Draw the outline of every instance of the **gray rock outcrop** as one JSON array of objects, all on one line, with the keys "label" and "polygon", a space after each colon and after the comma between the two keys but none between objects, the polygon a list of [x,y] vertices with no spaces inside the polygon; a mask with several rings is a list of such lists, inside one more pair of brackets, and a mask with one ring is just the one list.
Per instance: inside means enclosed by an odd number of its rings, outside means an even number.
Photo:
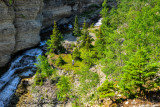
[{"label": "gray rock outcrop", "polygon": [[0,67],[5,66],[10,60],[11,55],[18,51],[30,48],[36,45],[40,42],[40,38],[39,34],[41,29],[48,27],[52,25],[53,25],[54,20],[58,21],[63,18],[68,17],[77,12],[81,12],[81,11],[85,10],[85,8],[92,4],[95,4],[100,3],[104,0],[12,0],[12,3],[9,3],[9,0],[0,0]]},{"label": "gray rock outcrop", "polygon": [[16,29],[13,23],[14,22],[14,18],[15,16],[13,8],[9,7],[4,3],[6,2],[0,1],[0,66],[4,66],[10,59],[11,52],[12,54],[15,49],[15,43],[16,45],[15,39]]},{"label": "gray rock outcrop", "polygon": [[17,30],[17,32],[15,36],[16,40],[15,38],[16,43],[14,52],[15,51],[16,52],[20,50],[21,50],[34,46],[38,43],[39,43],[40,39],[39,32],[41,28],[42,24],[41,23],[43,17],[42,14],[43,4],[43,0],[15,0],[14,2],[15,18],[15,22],[14,24]]}]

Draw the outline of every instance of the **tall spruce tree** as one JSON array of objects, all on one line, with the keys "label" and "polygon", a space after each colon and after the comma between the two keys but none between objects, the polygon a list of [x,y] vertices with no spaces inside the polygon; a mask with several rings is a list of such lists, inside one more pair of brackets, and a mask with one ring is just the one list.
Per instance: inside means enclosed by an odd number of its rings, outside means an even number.
[{"label": "tall spruce tree", "polygon": [[73,34],[74,36],[79,37],[81,34],[80,28],[78,22],[78,17],[76,15],[74,25]]},{"label": "tall spruce tree", "polygon": [[91,45],[91,37],[90,37],[88,29],[86,25],[86,22],[84,22],[83,25],[83,27],[81,31],[81,38],[80,36],[81,43],[81,47],[85,47],[89,49]]},{"label": "tall spruce tree", "polygon": [[147,91],[155,87],[153,86],[156,86],[156,83],[154,79],[156,78],[156,74],[158,71],[158,64],[156,63],[152,63],[148,61],[150,61],[148,56],[145,50],[144,49],[140,49],[140,50],[136,52],[135,56],[129,61],[127,63],[124,67],[124,73],[122,77],[122,85],[123,91],[124,91],[126,95],[130,95],[130,96],[138,94],[142,95],[143,94]]},{"label": "tall spruce tree", "polygon": [[50,40],[47,41],[47,42],[49,53],[52,52],[56,52],[60,49],[61,45],[61,42],[63,39],[62,35],[59,31],[56,23],[54,20],[54,28],[52,34],[51,36],[50,34]]},{"label": "tall spruce tree", "polygon": [[91,38],[88,36],[87,35],[85,46],[85,47],[88,51],[91,47]]},{"label": "tall spruce tree", "polygon": [[102,3],[103,10],[102,8],[101,14],[103,18],[106,17],[108,17],[108,10],[107,6],[108,8],[107,4],[107,0],[103,0],[105,1]]},{"label": "tall spruce tree", "polygon": [[106,42],[105,44],[105,39],[103,35],[102,34],[101,28],[99,28],[99,30],[96,41],[95,42],[95,50],[97,53],[97,57],[99,58],[103,58],[104,56],[105,46]]}]

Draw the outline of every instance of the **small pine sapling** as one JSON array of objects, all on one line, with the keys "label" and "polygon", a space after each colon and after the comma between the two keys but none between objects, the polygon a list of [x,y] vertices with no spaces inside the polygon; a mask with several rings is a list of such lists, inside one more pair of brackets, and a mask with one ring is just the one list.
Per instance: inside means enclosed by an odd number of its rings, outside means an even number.
[{"label": "small pine sapling", "polygon": [[100,98],[109,98],[113,101],[111,102],[115,101],[113,99],[115,96],[115,92],[117,91],[117,87],[115,86],[113,81],[109,82],[108,80],[105,80],[103,84],[102,82],[102,84],[99,88],[98,86],[98,90],[97,88],[99,95]]},{"label": "small pine sapling", "polygon": [[61,56],[59,56],[58,59],[57,59],[55,64],[58,66],[61,66],[65,64],[65,62]]}]

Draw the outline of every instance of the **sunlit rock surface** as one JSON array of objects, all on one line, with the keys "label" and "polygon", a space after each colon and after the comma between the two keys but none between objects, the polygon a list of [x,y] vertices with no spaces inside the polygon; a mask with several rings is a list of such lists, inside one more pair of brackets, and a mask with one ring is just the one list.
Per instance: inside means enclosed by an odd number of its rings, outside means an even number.
[{"label": "sunlit rock surface", "polygon": [[[40,35],[40,30],[49,26],[53,25],[54,20],[58,21],[63,18],[68,17],[69,17],[74,14],[82,11],[86,9],[89,5],[94,4],[99,4],[104,0],[79,0],[81,1],[75,0],[71,1],[61,0],[13,0],[13,4],[9,4],[9,0],[1,0],[0,3],[0,67],[5,66],[10,60],[11,54],[12,54],[18,51],[26,49],[32,47],[36,45],[40,42],[40,38],[39,33]],[[61,21],[62,25],[64,21]]]}]

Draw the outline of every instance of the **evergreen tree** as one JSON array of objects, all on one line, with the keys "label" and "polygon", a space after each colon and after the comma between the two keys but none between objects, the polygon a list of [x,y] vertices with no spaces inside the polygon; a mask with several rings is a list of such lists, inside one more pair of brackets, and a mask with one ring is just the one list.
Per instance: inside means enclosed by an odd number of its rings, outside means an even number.
[{"label": "evergreen tree", "polygon": [[[110,43],[109,37],[110,39],[109,35],[111,31],[111,34],[113,30],[111,26],[109,20],[110,22],[110,18],[109,9],[107,7],[107,0],[104,0],[103,4],[102,5],[103,8],[102,9],[101,14],[103,19],[102,20],[102,25],[100,26],[99,35],[98,34],[99,39],[103,40],[102,39],[102,38],[105,39],[105,43],[107,44],[111,44]],[[105,37],[102,37],[103,36]]]},{"label": "evergreen tree", "polygon": [[77,47],[76,47],[73,52],[72,54],[73,58],[73,59],[78,60],[80,59],[80,53]]},{"label": "evergreen tree", "polygon": [[[129,60],[135,53],[139,48],[140,47],[145,47],[145,48],[150,55],[151,61],[159,61],[160,57],[159,58],[160,52],[160,42],[159,40],[160,36],[158,36],[160,33],[158,29],[159,24],[158,18],[159,12],[159,2],[158,0],[152,1],[150,1],[149,5],[148,1],[141,1],[139,0],[135,2],[136,1],[130,0],[131,1],[125,0],[121,0],[120,4],[119,4],[117,9],[112,10],[109,12],[103,12],[102,18],[103,17],[101,28],[102,34],[104,36],[105,40],[105,51],[102,52],[102,57],[104,53],[104,57],[103,59],[105,63],[106,68],[105,71],[107,73],[112,73],[112,75],[120,75],[118,74],[122,71],[121,69],[124,64],[124,62]],[[96,47],[96,51],[102,48],[97,48],[97,46]],[[97,38],[96,42],[101,42]],[[108,6],[102,6],[106,8]],[[148,4],[147,7],[145,4]],[[129,4],[129,6],[127,5],[125,4]]]},{"label": "evergreen tree", "polygon": [[73,32],[73,35],[77,37],[79,37],[81,34],[80,28],[78,24],[78,17],[76,15],[75,20]]},{"label": "evergreen tree", "polygon": [[87,35],[85,46],[85,47],[88,51],[91,47],[91,38],[88,36]]},{"label": "evergreen tree", "polygon": [[65,62],[61,56],[60,55],[56,61],[56,64],[57,66],[61,66],[65,64]]},{"label": "evergreen tree", "polygon": [[52,70],[50,66],[49,67],[48,59],[44,56],[40,56],[42,55],[38,56],[37,61],[38,59],[38,63],[36,64],[35,64],[37,68],[37,69],[41,74],[44,78],[47,77],[52,74]]},{"label": "evergreen tree", "polygon": [[101,28],[100,28],[98,33],[97,38],[95,42],[95,50],[97,53],[97,57],[99,58],[103,58],[104,56],[105,46],[106,42],[105,44],[105,39],[103,35],[102,34]]},{"label": "evergreen tree", "polygon": [[109,97],[113,102],[113,98],[115,95],[116,90],[117,92],[117,88],[118,87],[114,86],[114,82],[113,81],[109,82],[108,80],[105,80],[103,84],[102,82],[102,84],[99,88],[98,86],[98,90],[97,88],[99,95],[100,98],[106,98]]},{"label": "evergreen tree", "polygon": [[129,62],[128,61],[125,67],[124,65],[124,73],[122,77],[122,86],[123,90],[127,96],[128,95],[129,95],[144,94],[146,90],[150,90],[150,89],[154,88],[155,84],[156,84],[154,79],[156,78],[156,74],[158,71],[158,64],[156,63],[150,63],[147,55],[145,50],[144,49],[140,49],[135,55]]},{"label": "evergreen tree", "polygon": [[81,40],[81,45],[79,46],[83,47],[90,48],[91,44],[91,37],[90,37],[88,29],[86,25],[86,22],[83,23],[83,28],[82,28],[80,40]]},{"label": "evergreen tree", "polygon": [[43,83],[44,79],[50,76],[54,71],[49,65],[48,60],[45,56],[40,56],[42,55],[38,56],[37,61],[39,62],[35,64],[37,68],[37,71],[35,75],[34,82],[35,85],[43,85]]},{"label": "evergreen tree", "polygon": [[49,53],[52,52],[58,52],[58,51],[62,46],[61,47],[61,42],[63,39],[62,35],[59,31],[57,27],[57,25],[55,21],[54,22],[54,28],[52,34],[51,36],[50,34],[50,40],[47,41],[47,42]]},{"label": "evergreen tree", "polygon": [[[107,7],[107,0],[103,0],[105,1],[103,2],[102,7],[103,7],[101,12],[100,12],[102,16],[103,20],[102,18],[102,23],[101,27],[102,31],[107,29],[106,28],[108,28],[109,18],[109,10],[108,12],[109,9]],[[107,31],[108,31],[109,30],[107,30]]]},{"label": "evergreen tree", "polygon": [[82,62],[88,65],[88,66],[92,66],[94,63],[96,59],[95,60],[96,56],[95,51],[88,50],[84,48],[82,49],[81,50],[81,56]]},{"label": "evergreen tree", "polygon": [[108,10],[107,6],[108,8],[107,4],[107,0],[103,0],[105,1],[102,3],[103,10],[102,8],[101,14],[103,18],[108,16]]}]

